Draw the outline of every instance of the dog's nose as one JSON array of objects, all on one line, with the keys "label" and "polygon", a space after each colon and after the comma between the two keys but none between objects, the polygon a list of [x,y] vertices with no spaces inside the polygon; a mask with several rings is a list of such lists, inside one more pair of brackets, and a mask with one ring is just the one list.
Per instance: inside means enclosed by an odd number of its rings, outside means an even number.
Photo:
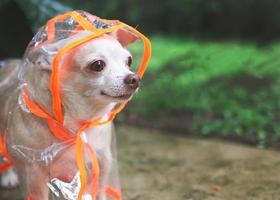
[{"label": "dog's nose", "polygon": [[139,86],[140,79],[138,75],[136,74],[129,74],[125,77],[124,82],[124,83],[132,89],[134,89],[134,90],[138,88]]}]

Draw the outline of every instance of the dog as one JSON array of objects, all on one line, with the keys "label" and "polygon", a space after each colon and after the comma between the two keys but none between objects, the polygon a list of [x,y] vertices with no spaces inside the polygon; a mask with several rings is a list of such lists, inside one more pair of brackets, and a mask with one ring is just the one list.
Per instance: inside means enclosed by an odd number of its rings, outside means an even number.
[{"label": "dog", "polygon": [[[24,73],[24,85],[28,87],[30,98],[50,114],[54,114],[52,110],[52,100],[49,86],[53,57],[45,52],[35,50],[29,56],[24,72],[21,72],[21,60],[8,60],[1,62],[0,75],[0,103],[2,107],[0,111],[0,132],[5,134],[7,149],[14,162],[15,167],[8,170],[1,176],[1,185],[7,187],[15,187],[20,183],[27,186],[26,193],[32,193],[32,199],[49,200],[49,191],[46,186],[52,178],[62,179],[66,182],[70,182],[76,174],[75,157],[75,150],[72,146],[46,164],[46,160],[36,162],[32,159],[38,150],[43,150],[59,142],[50,131],[46,122],[29,112],[21,98],[21,90],[23,81],[19,78]],[[84,122],[106,114],[112,110],[116,104],[130,100],[139,87],[140,79],[130,68],[132,61],[132,54],[126,49],[126,45],[137,38],[126,37],[120,31],[103,35],[87,42],[67,54],[67,63],[61,73],[61,91],[64,116],[64,127],[75,133]],[[114,158],[112,154],[111,145],[114,138],[114,125],[110,123],[105,125],[94,127],[88,130],[89,141],[96,151],[100,167],[100,192],[98,196],[98,200],[106,200],[104,188],[113,169],[112,164]],[[70,42],[68,38],[58,43],[46,45],[45,50],[49,52],[57,51],[62,46]],[[19,147],[29,147],[24,149]]]}]

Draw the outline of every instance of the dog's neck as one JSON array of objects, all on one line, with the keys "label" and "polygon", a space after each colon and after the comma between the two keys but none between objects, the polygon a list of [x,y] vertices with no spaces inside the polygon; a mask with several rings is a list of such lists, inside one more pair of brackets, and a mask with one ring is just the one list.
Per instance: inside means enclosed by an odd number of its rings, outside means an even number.
[{"label": "dog's neck", "polygon": [[64,122],[65,126],[73,130],[77,130],[79,128],[86,122],[88,122],[97,118],[97,117],[101,117],[108,113],[112,110],[115,105],[114,103],[109,104],[105,103],[103,103],[97,104],[80,96],[75,96],[69,95],[63,97],[64,120]]},{"label": "dog's neck", "polygon": [[[114,103],[108,104],[109,103],[97,104],[77,95],[71,95],[63,96],[63,105],[64,122],[63,126],[74,133],[81,127],[84,123],[109,113],[115,105]],[[33,69],[26,73],[26,77],[25,81],[29,92],[29,98],[35,102],[43,108],[46,112],[52,116],[54,115],[52,108],[52,98],[51,93],[49,88],[50,76],[50,72],[48,71],[39,70],[34,67],[29,67]]]}]

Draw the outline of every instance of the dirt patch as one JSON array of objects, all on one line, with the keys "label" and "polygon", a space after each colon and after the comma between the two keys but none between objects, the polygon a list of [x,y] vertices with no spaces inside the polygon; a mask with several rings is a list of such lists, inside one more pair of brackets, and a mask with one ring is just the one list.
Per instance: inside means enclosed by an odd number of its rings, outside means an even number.
[{"label": "dirt patch", "polygon": [[252,148],[217,140],[198,140],[185,138],[181,136],[163,135],[154,131],[145,131],[133,128],[121,127],[118,134],[120,166],[121,176],[124,195],[124,199],[135,200],[149,199],[156,200],[276,200],[280,199],[280,157],[279,152]]},{"label": "dirt patch", "polygon": [[[126,200],[280,200],[280,157],[279,152],[248,147],[217,140],[205,140],[191,139],[178,135],[172,135],[162,134],[155,131],[132,128],[124,126],[117,128],[118,141],[119,165],[123,191],[123,199]],[[19,200],[19,190],[7,190],[1,189],[0,194],[0,200]]]}]

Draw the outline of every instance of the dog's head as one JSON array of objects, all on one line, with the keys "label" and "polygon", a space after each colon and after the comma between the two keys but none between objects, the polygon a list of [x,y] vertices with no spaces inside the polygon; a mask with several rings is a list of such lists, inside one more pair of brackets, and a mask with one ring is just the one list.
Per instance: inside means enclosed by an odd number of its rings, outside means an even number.
[{"label": "dog's head", "polygon": [[67,55],[67,63],[63,69],[62,73],[63,87],[64,93],[76,91],[75,92],[85,97],[97,102],[120,102],[128,99],[132,96],[139,86],[140,79],[136,74],[132,72],[130,68],[132,64],[132,56],[128,50],[116,39],[114,37],[105,35],[90,41],[77,48],[77,49]]},{"label": "dog's head", "polygon": [[[99,114],[103,114],[113,108],[116,103],[129,100],[137,90],[139,86],[140,79],[137,74],[131,71],[131,67],[133,58],[129,51],[126,49],[126,45],[137,39],[133,37],[125,37],[125,32],[120,32],[108,35],[106,34],[91,40],[71,50],[64,55],[60,63],[61,67],[60,72],[62,103],[65,109],[74,110],[78,113],[72,113],[82,118],[94,117]],[[47,45],[39,50],[35,51],[30,54],[28,59],[40,70],[45,73],[51,74],[52,66],[52,61],[56,52],[64,45],[76,39],[72,38],[53,44]],[[97,111],[91,116],[87,115],[92,112]],[[76,38],[82,36],[75,36]]]}]

